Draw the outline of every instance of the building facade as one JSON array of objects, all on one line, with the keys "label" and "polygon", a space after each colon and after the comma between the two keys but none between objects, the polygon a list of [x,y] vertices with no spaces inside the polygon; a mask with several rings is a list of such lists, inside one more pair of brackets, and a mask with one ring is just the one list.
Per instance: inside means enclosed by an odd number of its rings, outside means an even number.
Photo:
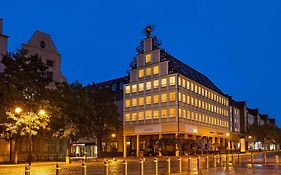
[{"label": "building facade", "polygon": [[[229,123],[229,101],[227,96],[213,83],[204,75],[170,55],[164,50],[159,48],[158,39],[154,36],[149,36],[141,42],[141,48],[136,58],[136,64],[130,72],[130,82],[125,84],[124,95],[123,125],[124,143],[124,155],[125,157],[133,151],[138,156],[152,149],[152,140],[164,138],[179,138],[180,136],[186,139],[198,139],[203,138],[208,142],[213,144],[218,143],[225,147],[230,143]],[[173,146],[169,146],[171,151],[175,153],[175,155],[179,155],[179,149],[177,143]]]},{"label": "building facade", "polygon": [[2,57],[2,55],[7,53],[8,47],[8,36],[4,34],[3,33],[3,21],[0,17],[0,72],[2,72],[4,68],[3,64],[1,63]]}]

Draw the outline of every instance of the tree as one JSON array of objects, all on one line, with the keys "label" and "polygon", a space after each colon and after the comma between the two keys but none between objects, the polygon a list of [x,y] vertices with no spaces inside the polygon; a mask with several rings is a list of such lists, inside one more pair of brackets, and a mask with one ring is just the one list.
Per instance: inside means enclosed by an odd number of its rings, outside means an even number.
[{"label": "tree", "polygon": [[[7,139],[12,140],[14,139],[16,144],[15,149],[14,162],[17,163],[18,143],[18,138],[22,136],[28,136],[29,140],[29,162],[31,162],[31,158],[32,136],[36,136],[39,131],[47,128],[52,111],[50,95],[51,91],[50,89],[46,88],[51,82],[51,80],[47,78],[47,71],[48,67],[44,64],[38,55],[31,55],[25,50],[18,50],[14,53],[10,53],[3,56],[2,62],[5,67],[4,72],[0,74],[0,90],[3,98],[1,102],[1,116],[0,118],[2,135]],[[41,109],[47,111],[48,116],[42,111],[38,114]],[[17,107],[18,111],[14,111]]]},{"label": "tree", "polygon": [[90,99],[90,103],[92,106],[94,110],[94,114],[92,118],[88,118],[88,131],[90,131],[88,137],[93,137],[91,136],[95,135],[97,140],[97,144],[99,152],[102,152],[102,141],[106,133],[107,133],[111,130],[116,130],[121,125],[121,121],[119,119],[121,118],[119,113],[117,107],[114,102],[114,96],[112,92],[106,89],[100,89],[95,86],[96,85],[92,85],[87,87],[87,91],[89,94]]}]

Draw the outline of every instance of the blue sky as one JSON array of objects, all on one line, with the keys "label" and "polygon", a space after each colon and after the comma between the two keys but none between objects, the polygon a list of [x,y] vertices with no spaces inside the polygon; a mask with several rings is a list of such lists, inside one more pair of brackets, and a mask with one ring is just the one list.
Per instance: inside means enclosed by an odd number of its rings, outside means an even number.
[{"label": "blue sky", "polygon": [[125,75],[129,63],[136,54],[135,48],[144,36],[142,30],[146,24],[155,24],[154,34],[163,42],[162,46],[173,55],[206,75],[221,89],[226,93],[231,95],[238,100],[246,100],[249,107],[259,108],[262,113],[268,113],[271,117],[276,117],[279,125],[281,124],[280,92],[281,86],[280,76],[281,54],[281,1],[264,1],[252,0],[244,1],[240,0],[224,1],[193,0],[187,1],[134,1],[130,0],[110,1],[103,0],[99,1],[91,0],[76,1],[72,0],[52,0],[44,1],[32,0],[26,1],[16,0],[0,1],[0,17],[4,19],[4,33],[10,36],[9,41],[9,50],[13,51],[27,41],[35,30],[40,30],[51,35],[59,51],[62,55],[62,71],[69,81],[79,80],[85,84],[106,80]]}]

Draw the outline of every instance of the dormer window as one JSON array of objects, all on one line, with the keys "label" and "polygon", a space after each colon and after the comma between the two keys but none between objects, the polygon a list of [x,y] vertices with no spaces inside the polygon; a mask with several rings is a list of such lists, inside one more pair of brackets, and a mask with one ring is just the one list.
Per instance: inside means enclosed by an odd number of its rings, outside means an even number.
[{"label": "dormer window", "polygon": [[40,47],[43,48],[45,48],[46,45],[44,41],[41,41],[40,43]]},{"label": "dormer window", "polygon": [[55,62],[51,60],[47,60],[47,66],[52,67],[53,67],[54,63]]}]

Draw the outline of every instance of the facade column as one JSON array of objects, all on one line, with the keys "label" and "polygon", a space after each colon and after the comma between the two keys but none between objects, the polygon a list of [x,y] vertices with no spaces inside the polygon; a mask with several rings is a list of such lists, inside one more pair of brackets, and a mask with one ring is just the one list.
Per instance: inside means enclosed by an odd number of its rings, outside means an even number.
[{"label": "facade column", "polygon": [[[159,134],[159,140],[164,136],[161,134]],[[162,151],[160,148],[159,152],[159,156],[162,156],[161,150]]]},{"label": "facade column", "polygon": [[213,135],[211,143],[214,144],[215,142],[215,137]]},{"label": "facade column", "polygon": [[[179,146],[176,142],[175,146],[176,150],[175,156],[179,156]],[[175,136],[176,140],[178,137],[178,133],[176,133]]]},{"label": "facade column", "polygon": [[136,135],[136,156],[139,157],[139,151],[140,153],[139,148],[139,135]]},{"label": "facade column", "polygon": [[123,157],[127,157],[127,148],[126,141],[126,137],[124,134],[123,139]]}]

